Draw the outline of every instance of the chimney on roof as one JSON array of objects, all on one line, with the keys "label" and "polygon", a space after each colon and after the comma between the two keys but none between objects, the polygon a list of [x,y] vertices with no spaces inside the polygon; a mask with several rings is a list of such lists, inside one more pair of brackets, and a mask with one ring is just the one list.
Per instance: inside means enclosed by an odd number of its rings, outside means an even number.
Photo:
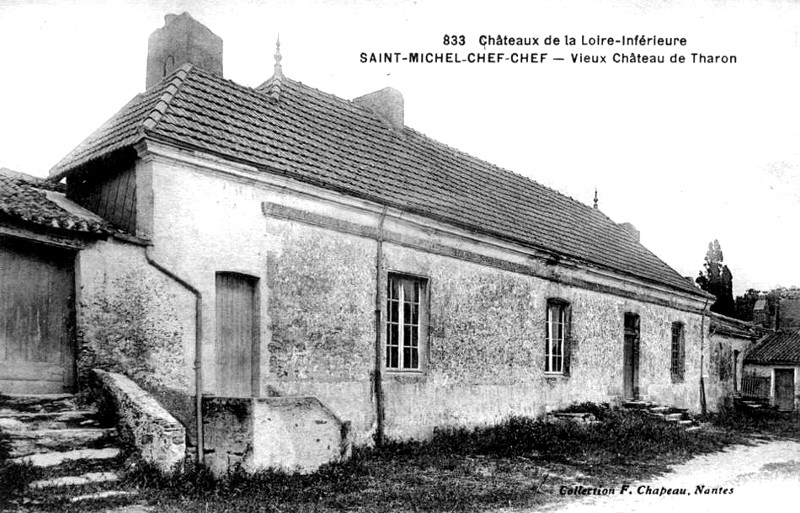
[{"label": "chimney on roof", "polygon": [[398,90],[388,87],[354,99],[353,102],[372,110],[387,122],[395,132],[402,133],[404,126],[404,102],[402,94]]},{"label": "chimney on roof", "polygon": [[628,233],[638,242],[640,241],[640,233],[638,229],[631,223],[627,222],[622,222],[624,223],[619,223],[619,226]]},{"label": "chimney on roof", "polygon": [[223,44],[222,39],[205,26],[185,12],[179,15],[169,14],[165,15],[165,25],[151,34],[148,41],[148,49],[146,87],[148,89],[157,84],[174,70],[184,64],[189,63],[212,73],[222,76],[223,72]]}]

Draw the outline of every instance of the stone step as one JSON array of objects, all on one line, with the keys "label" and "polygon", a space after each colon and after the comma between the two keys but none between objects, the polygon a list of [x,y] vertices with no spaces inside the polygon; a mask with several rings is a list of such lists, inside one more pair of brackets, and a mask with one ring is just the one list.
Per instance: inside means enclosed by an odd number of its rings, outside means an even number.
[{"label": "stone step", "polygon": [[665,419],[669,421],[677,422],[683,420],[684,420],[685,414],[683,413],[671,413],[665,415]]},{"label": "stone step", "polygon": [[11,456],[17,457],[49,452],[71,450],[83,448],[96,448],[101,445],[107,445],[116,438],[116,428],[79,428],[77,429],[65,429],[22,431],[9,431],[12,449]]},{"label": "stone step", "polygon": [[568,420],[566,421],[589,423],[595,421],[595,417],[592,413],[586,412],[552,412],[548,414],[548,415],[558,420]]},{"label": "stone step", "polygon": [[120,455],[121,449],[110,447],[101,449],[83,449],[61,452],[52,452],[35,454],[11,459],[10,462],[23,464],[29,463],[35,467],[50,467],[59,465],[64,462],[84,459],[89,460],[96,460],[111,459]]},{"label": "stone step", "polygon": [[48,394],[34,395],[12,394],[2,394],[0,397],[0,415],[5,413],[26,412],[33,413],[74,411],[78,409],[76,396],[71,394]]},{"label": "stone step", "polygon": [[646,401],[633,400],[629,401],[625,401],[622,406],[629,409],[646,409],[655,406],[654,403],[648,402]]},{"label": "stone step", "polygon": [[138,491],[114,490],[108,490],[72,497],[70,500],[72,503],[102,499],[125,497],[133,497],[138,495]]},{"label": "stone step", "polygon": [[29,487],[34,489],[51,488],[67,486],[81,486],[85,485],[112,482],[119,480],[119,475],[115,472],[90,472],[75,476],[65,476],[42,480],[35,481],[29,484]]},{"label": "stone step", "polygon": [[5,413],[0,413],[0,428],[9,431],[30,431],[44,429],[82,428],[93,427],[102,427],[100,422],[96,418],[97,412],[94,410],[85,409],[76,411],[58,412],[32,413],[28,412],[12,412],[7,409]]}]

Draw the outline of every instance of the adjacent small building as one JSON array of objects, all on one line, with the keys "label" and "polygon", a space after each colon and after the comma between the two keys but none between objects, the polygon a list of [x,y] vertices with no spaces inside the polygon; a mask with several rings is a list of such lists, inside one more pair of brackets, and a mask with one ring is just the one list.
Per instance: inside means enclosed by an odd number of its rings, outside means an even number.
[{"label": "adjacent small building", "polygon": [[710,324],[708,344],[708,355],[707,378],[708,390],[707,399],[709,408],[713,411],[723,407],[729,407],[733,398],[742,395],[742,381],[744,374],[744,361],[747,353],[761,336],[761,331],[755,328],[752,323],[711,312],[710,317]]},{"label": "adjacent small building", "polygon": [[745,359],[745,380],[751,380],[753,389],[749,395],[766,399],[774,406],[781,410],[791,411],[800,409],[800,331],[794,330],[788,330],[772,333],[759,342],[747,355]]}]

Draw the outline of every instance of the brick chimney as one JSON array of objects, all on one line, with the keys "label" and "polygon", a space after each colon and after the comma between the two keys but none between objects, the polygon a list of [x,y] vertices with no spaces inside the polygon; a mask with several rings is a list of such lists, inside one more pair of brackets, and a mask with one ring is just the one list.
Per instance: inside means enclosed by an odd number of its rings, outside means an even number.
[{"label": "brick chimney", "polygon": [[353,102],[370,109],[386,121],[395,132],[402,133],[404,126],[404,102],[402,94],[395,89],[388,87],[380,90],[354,99]]},{"label": "brick chimney", "polygon": [[628,233],[638,242],[640,241],[640,233],[638,229],[631,223],[627,222],[617,224]]},{"label": "brick chimney", "polygon": [[166,76],[185,63],[189,63],[212,73],[222,76],[223,72],[223,40],[185,12],[179,15],[169,14],[165,15],[165,25],[151,34],[148,41],[148,49],[146,87],[148,89],[157,84]]}]

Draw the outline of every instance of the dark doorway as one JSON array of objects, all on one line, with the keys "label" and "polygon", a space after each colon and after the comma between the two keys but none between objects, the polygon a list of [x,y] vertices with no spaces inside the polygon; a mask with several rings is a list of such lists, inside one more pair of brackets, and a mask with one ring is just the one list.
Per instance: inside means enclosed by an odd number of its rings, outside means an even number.
[{"label": "dark doorway", "polygon": [[639,381],[640,327],[640,319],[638,315],[634,313],[625,313],[624,320],[623,370],[624,394],[625,399],[639,399]]},{"label": "dark doorway", "polygon": [[75,252],[50,246],[0,237],[0,392],[13,393],[60,393],[73,391],[75,376],[75,359],[74,336]]},{"label": "dark doorway", "polygon": [[257,279],[243,274],[219,272],[216,276],[216,355],[218,390],[219,395],[229,397],[250,397],[258,387],[259,340],[257,297]]},{"label": "dark doorway", "polygon": [[779,410],[790,411],[794,409],[795,381],[794,369],[775,369],[775,403]]}]

